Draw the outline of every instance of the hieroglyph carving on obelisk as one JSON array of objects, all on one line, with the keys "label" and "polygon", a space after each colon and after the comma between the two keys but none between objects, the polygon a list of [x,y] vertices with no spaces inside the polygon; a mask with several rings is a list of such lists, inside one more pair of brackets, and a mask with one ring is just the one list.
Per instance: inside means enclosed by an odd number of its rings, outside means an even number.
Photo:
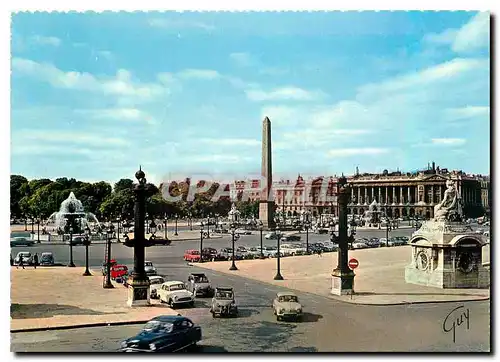
[{"label": "hieroglyph carving on obelisk", "polygon": [[259,219],[263,224],[265,228],[274,228],[274,204],[272,192],[272,158],[271,135],[271,123],[268,117],[265,117],[263,121],[262,146],[261,192],[259,211]]}]

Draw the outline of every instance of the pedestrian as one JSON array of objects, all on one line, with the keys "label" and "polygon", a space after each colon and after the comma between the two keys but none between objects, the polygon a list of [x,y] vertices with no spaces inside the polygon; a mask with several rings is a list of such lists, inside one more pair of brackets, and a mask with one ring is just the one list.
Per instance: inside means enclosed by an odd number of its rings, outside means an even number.
[{"label": "pedestrian", "polygon": [[322,257],[322,249],[320,248],[318,248],[318,253],[317,251],[318,257]]},{"label": "pedestrian", "polygon": [[37,266],[39,261],[38,258],[38,256],[36,252],[33,258],[34,269],[36,269]]},{"label": "pedestrian", "polygon": [[25,269],[24,265],[24,261],[23,258],[24,260],[23,254],[20,254],[19,257],[19,266],[21,266],[23,270],[24,269]]},{"label": "pedestrian", "polygon": [[12,257],[12,254],[10,254],[10,265],[13,266],[14,265],[14,261]]}]

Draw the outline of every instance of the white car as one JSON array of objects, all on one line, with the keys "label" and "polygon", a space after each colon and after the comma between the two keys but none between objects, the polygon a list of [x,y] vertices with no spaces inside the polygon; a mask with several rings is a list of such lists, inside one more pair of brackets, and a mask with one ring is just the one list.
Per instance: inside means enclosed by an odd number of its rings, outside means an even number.
[{"label": "white car", "polygon": [[177,306],[187,304],[192,307],[194,306],[194,294],[188,291],[185,284],[181,281],[169,281],[162,284],[160,288],[157,289],[157,292],[160,302],[169,304],[171,308],[176,308]]},{"label": "white car", "polygon": [[300,245],[288,244],[283,244],[280,248],[280,252],[285,256],[294,256],[298,254],[304,254],[306,251],[306,249]]},{"label": "white car", "polygon": [[144,266],[145,271],[146,275],[155,275],[157,274],[157,270],[156,269],[151,261],[145,261]]},{"label": "white car", "polygon": [[152,276],[149,276],[150,286],[150,297],[154,299],[158,298],[158,295],[157,290],[165,281],[163,277],[156,275]]},{"label": "white car", "polygon": [[362,242],[355,242],[352,244],[352,248],[355,249],[362,249],[370,247],[366,244]]}]

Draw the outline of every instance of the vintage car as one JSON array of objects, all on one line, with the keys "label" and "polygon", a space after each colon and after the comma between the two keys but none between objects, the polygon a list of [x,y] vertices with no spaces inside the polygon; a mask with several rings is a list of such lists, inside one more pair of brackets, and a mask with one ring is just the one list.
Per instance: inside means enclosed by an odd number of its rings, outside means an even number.
[{"label": "vintage car", "polygon": [[10,245],[11,247],[22,246],[33,246],[35,241],[25,237],[14,237],[10,239]]},{"label": "vintage car", "polygon": [[199,262],[200,260],[200,254],[199,250],[189,249],[190,250],[186,250],[184,254],[184,260],[190,262]]},{"label": "vintage car", "polygon": [[54,265],[55,262],[54,257],[52,252],[43,252],[41,255],[39,262],[39,264],[45,266],[49,266]]},{"label": "vintage car", "polygon": [[156,275],[152,275],[154,276],[149,276],[150,286],[150,297],[154,299],[158,298],[157,288],[159,288],[165,281],[163,277]]},{"label": "vintage car", "polygon": [[269,233],[268,233],[264,236],[266,240],[267,239],[276,239],[278,238],[278,234],[275,232],[271,232]]},{"label": "vintage car", "polygon": [[156,269],[151,261],[145,261],[144,264],[144,268],[146,275],[155,275],[157,274],[157,270]]},{"label": "vintage car", "polygon": [[128,267],[124,265],[120,264],[116,264],[111,267],[110,272],[111,279],[116,280],[118,281],[116,282],[121,282],[124,277],[124,276],[128,275]]},{"label": "vintage car", "polygon": [[214,296],[212,300],[210,311],[214,319],[217,315],[221,316],[229,316],[236,317],[238,313],[238,309],[234,297],[234,292],[232,287],[216,287]]},{"label": "vintage car", "polygon": [[288,235],[283,237],[283,241],[299,241],[301,240],[301,236],[299,235]]},{"label": "vintage car", "polygon": [[273,311],[279,321],[285,318],[293,318],[297,320],[300,320],[302,316],[302,306],[299,302],[297,295],[291,292],[278,292],[275,299],[273,301]]},{"label": "vintage car", "polygon": [[71,242],[73,246],[84,245],[85,239],[85,237],[83,236],[74,236],[71,238]]},{"label": "vintage car", "polygon": [[218,252],[215,248],[207,247],[208,248],[203,248],[202,253],[202,257],[203,261],[214,261],[218,259]]},{"label": "vintage car", "polygon": [[162,284],[160,288],[157,289],[157,292],[160,302],[169,304],[171,308],[175,308],[181,305],[187,304],[192,307],[194,306],[194,294],[187,290],[185,284],[180,281],[169,281]]},{"label": "vintage car", "polygon": [[26,251],[22,251],[24,252],[19,252],[14,259],[13,265],[19,265],[21,256],[22,254],[23,261],[23,265],[31,265],[33,257],[31,253]]},{"label": "vintage car", "polygon": [[119,352],[175,352],[184,350],[190,347],[194,347],[202,338],[201,327],[197,326],[189,319],[180,315],[174,316],[169,315],[165,316],[158,316],[149,321],[138,334],[121,342]]},{"label": "vintage car", "polygon": [[192,294],[193,292],[194,297],[202,296],[209,297],[213,297],[214,293],[214,290],[205,274],[203,273],[192,273],[188,276],[187,283],[187,288]]}]

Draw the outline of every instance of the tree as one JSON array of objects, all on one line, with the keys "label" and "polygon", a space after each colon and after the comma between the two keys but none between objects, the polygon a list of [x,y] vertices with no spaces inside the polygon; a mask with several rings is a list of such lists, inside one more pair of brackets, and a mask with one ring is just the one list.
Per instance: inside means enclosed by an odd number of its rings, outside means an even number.
[{"label": "tree", "polygon": [[12,217],[17,218],[22,217],[21,207],[20,209],[19,203],[22,197],[25,196],[25,192],[28,184],[28,180],[24,176],[18,175],[11,175],[10,182],[10,212]]},{"label": "tree", "polygon": [[121,179],[116,183],[115,183],[113,191],[115,192],[119,192],[123,190],[131,190],[133,189],[134,181],[130,179]]}]

